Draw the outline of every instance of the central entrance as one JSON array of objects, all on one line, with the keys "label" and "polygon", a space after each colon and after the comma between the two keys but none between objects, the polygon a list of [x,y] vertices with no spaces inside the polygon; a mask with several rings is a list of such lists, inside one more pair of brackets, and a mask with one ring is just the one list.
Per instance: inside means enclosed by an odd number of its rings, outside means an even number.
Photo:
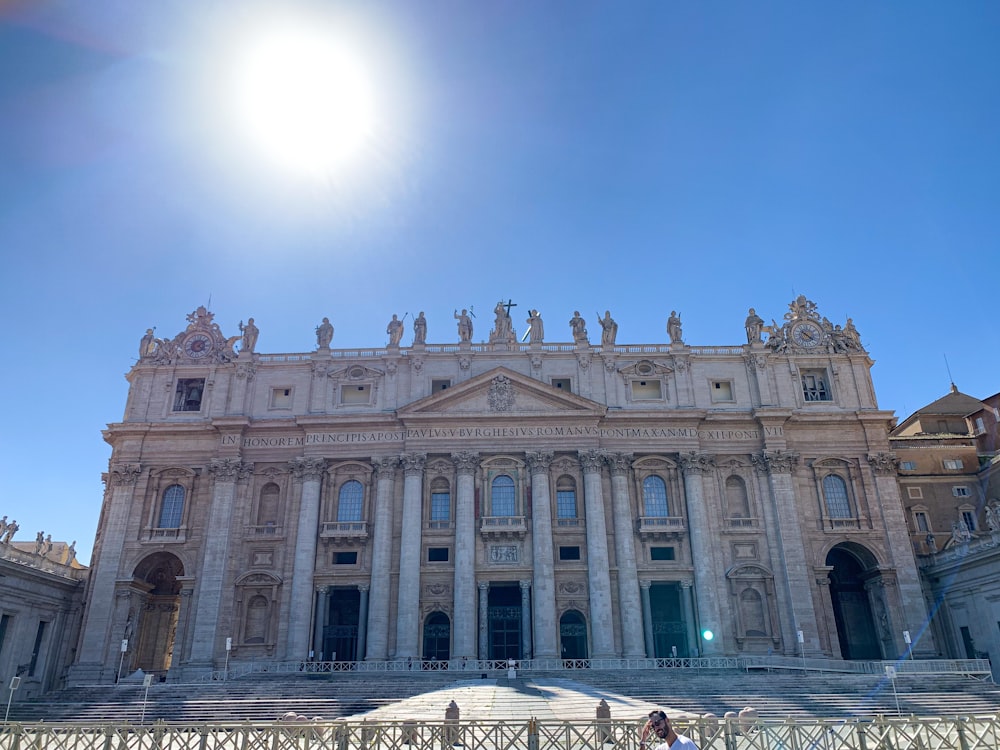
[{"label": "central entrance", "polygon": [[522,637],[521,624],[521,595],[519,582],[501,583],[492,582],[488,594],[488,658],[493,660],[522,659],[521,649]]},{"label": "central entrance", "polygon": [[323,629],[323,658],[330,660],[345,661],[356,661],[364,656],[357,653],[360,609],[360,592],[357,587],[344,588],[332,587],[330,593],[328,625]]},{"label": "central entrance", "polygon": [[654,646],[654,656],[658,658],[686,657],[690,655],[687,633],[688,628],[683,616],[682,593],[680,585],[675,582],[654,582],[650,589],[650,606],[653,626]]}]

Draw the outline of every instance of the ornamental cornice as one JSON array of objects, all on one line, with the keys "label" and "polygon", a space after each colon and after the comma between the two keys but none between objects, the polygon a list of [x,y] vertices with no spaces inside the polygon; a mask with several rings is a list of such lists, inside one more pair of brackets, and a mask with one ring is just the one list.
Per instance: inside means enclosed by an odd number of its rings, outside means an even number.
[{"label": "ornamental cornice", "polygon": [[553,460],[554,454],[552,451],[530,451],[525,454],[527,463],[531,473],[543,472],[549,469]]},{"label": "ornamental cornice", "polygon": [[319,457],[298,457],[288,462],[288,465],[295,479],[300,481],[315,480],[321,479],[326,466],[326,460]]},{"label": "ornamental cornice", "polygon": [[403,467],[404,476],[422,476],[426,464],[427,456],[425,453],[407,453],[402,455],[400,459]]},{"label": "ornamental cornice", "polygon": [[715,460],[713,454],[692,452],[680,454],[679,461],[681,468],[684,473],[699,473],[715,469]]},{"label": "ornamental cornice", "polygon": [[578,451],[580,463],[585,473],[599,472],[604,461],[604,453],[599,450],[591,450]]},{"label": "ornamental cornice", "polygon": [[605,460],[609,467],[612,476],[627,476],[634,460],[634,454],[618,452],[606,454]]},{"label": "ornamental cornice", "polygon": [[799,454],[795,452],[779,451],[766,451],[756,454],[751,454],[751,460],[756,470],[762,474],[791,473],[799,461]]},{"label": "ornamental cornice", "polygon": [[112,486],[123,486],[134,485],[142,471],[140,464],[132,464],[118,463],[111,466],[111,482]]},{"label": "ornamental cornice", "polygon": [[895,453],[880,452],[873,454],[868,454],[867,459],[873,470],[876,475],[895,476],[898,472],[900,461]]},{"label": "ornamental cornice", "polygon": [[454,462],[456,469],[459,474],[473,474],[479,466],[479,454],[474,452],[463,451],[450,454],[453,462]]}]

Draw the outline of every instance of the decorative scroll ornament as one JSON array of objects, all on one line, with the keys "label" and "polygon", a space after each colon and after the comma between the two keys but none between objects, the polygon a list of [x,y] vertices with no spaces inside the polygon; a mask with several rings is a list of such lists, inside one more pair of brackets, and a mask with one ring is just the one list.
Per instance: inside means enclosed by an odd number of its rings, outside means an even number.
[{"label": "decorative scroll ornament", "polygon": [[530,362],[533,369],[537,370],[541,369],[543,361],[542,356],[538,354],[532,354],[530,357]]},{"label": "decorative scroll ornament", "polygon": [[323,361],[314,361],[311,363],[313,376],[319,378],[327,377],[330,369],[330,365],[329,362]]},{"label": "decorative scroll ornament", "polygon": [[326,466],[326,460],[318,457],[299,457],[289,461],[289,466],[295,479],[301,481],[322,479],[321,478]]},{"label": "decorative scroll ornament", "polygon": [[459,357],[459,365],[461,370],[466,371],[470,369],[471,365],[471,357],[464,355]]},{"label": "decorative scroll ornament", "polygon": [[634,460],[634,454],[630,453],[613,453],[605,455],[605,460],[609,467],[612,476],[623,476],[627,474]]},{"label": "decorative scroll ornament", "polygon": [[879,452],[875,454],[870,454],[866,457],[876,475],[895,475],[897,474],[900,461],[894,453]]},{"label": "decorative scroll ornament", "polygon": [[400,464],[400,458],[396,456],[387,456],[381,457],[373,458],[372,462],[376,475],[380,478],[387,476],[392,477]]},{"label": "decorative scroll ornament", "polygon": [[490,411],[497,412],[507,412],[513,410],[515,399],[515,394],[513,385],[509,378],[501,374],[496,376],[491,382],[487,397]]},{"label": "decorative scroll ornament", "polygon": [[112,466],[111,473],[112,486],[122,486],[135,484],[141,472],[141,467],[137,464],[117,464]]},{"label": "decorative scroll ornament", "polygon": [[697,453],[693,452],[680,455],[680,462],[683,473],[709,471],[715,468],[714,456],[706,453]]},{"label": "decorative scroll ornament", "polygon": [[575,355],[580,369],[585,371],[588,370],[591,362],[592,356],[589,352],[579,352]]},{"label": "decorative scroll ornament", "polygon": [[252,362],[241,362],[237,364],[236,373],[236,377],[240,379],[246,379],[248,382],[254,379],[256,372],[256,364]]},{"label": "decorative scroll ornament", "polygon": [[587,450],[578,452],[580,463],[585,472],[600,471],[605,455],[601,450]]},{"label": "decorative scroll ornament", "polygon": [[214,477],[216,481],[232,482],[247,477],[252,473],[253,463],[244,464],[239,458],[225,458],[223,459],[212,459],[209,464],[208,470]]},{"label": "decorative scroll ornament", "polygon": [[401,455],[401,461],[404,472],[404,476],[419,476],[423,474],[427,456],[423,453],[409,453]]},{"label": "decorative scroll ornament", "polygon": [[530,470],[533,473],[547,471],[553,460],[554,453],[550,451],[530,451],[526,453],[526,460]]},{"label": "decorative scroll ornament", "polygon": [[791,473],[794,468],[797,464],[799,459],[799,454],[794,452],[779,451],[771,452],[767,451],[757,454],[751,455],[751,460],[754,466],[759,473]]},{"label": "decorative scroll ornament", "polygon": [[462,452],[451,453],[451,457],[458,472],[467,474],[472,473],[479,467],[479,453],[462,451]]}]

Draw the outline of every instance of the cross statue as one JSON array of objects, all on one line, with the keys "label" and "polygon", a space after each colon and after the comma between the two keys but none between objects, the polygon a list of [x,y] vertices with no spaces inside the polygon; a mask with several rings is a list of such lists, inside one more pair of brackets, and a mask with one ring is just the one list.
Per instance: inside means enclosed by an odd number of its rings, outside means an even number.
[{"label": "cross statue", "polygon": [[507,303],[502,303],[506,309],[507,316],[510,317],[510,308],[514,306],[517,306],[517,303],[513,303],[511,299],[509,299]]}]

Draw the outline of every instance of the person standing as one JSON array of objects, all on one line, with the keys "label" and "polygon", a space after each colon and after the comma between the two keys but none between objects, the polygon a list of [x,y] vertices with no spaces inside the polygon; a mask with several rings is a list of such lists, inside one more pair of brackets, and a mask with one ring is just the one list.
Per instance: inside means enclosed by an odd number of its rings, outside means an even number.
[{"label": "person standing", "polygon": [[686,736],[676,733],[673,729],[664,711],[660,710],[654,710],[648,714],[648,720],[642,730],[639,747],[640,750],[698,750],[696,743]]}]

